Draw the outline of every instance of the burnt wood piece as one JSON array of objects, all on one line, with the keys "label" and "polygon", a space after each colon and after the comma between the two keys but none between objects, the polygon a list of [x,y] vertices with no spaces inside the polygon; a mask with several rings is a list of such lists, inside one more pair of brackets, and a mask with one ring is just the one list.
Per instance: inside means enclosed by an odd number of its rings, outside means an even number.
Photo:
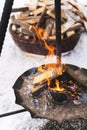
[{"label": "burnt wood piece", "polygon": [[32,88],[31,91],[31,92],[33,95],[37,93],[41,90],[45,88],[46,88],[47,84],[46,83],[44,84],[38,85],[34,85],[36,86]]},{"label": "burnt wood piece", "polygon": [[87,88],[87,70],[82,68],[77,67],[75,70],[73,67],[73,65],[68,65],[67,63],[66,68],[66,72],[73,78],[83,86]]},{"label": "burnt wood piece", "polygon": [[[60,105],[56,104],[48,88],[44,88],[46,89],[40,93],[37,97],[32,96],[31,93],[31,88],[33,88],[33,85],[32,87],[31,83],[33,79],[33,76],[37,74],[38,72],[38,68],[33,68],[28,70],[19,77],[15,83],[13,87],[16,98],[16,103],[23,106],[24,108],[30,112],[33,118],[41,118],[52,119],[57,121],[60,122],[64,120],[76,118],[82,118],[87,119],[87,102],[83,103],[83,102],[79,105],[78,106],[74,104],[73,105],[73,101],[69,101],[69,102],[62,105]],[[73,80],[73,82],[75,82],[70,75],[69,76],[66,72],[60,77],[58,77],[58,80]],[[87,95],[87,91],[85,90],[83,90],[83,87],[80,86],[84,94]],[[73,69],[75,70],[79,67],[73,66]],[[87,73],[87,70],[86,71]]]},{"label": "burnt wood piece", "polygon": [[[28,40],[23,37],[23,35],[19,36],[21,35],[18,35],[18,33],[14,31],[12,31],[12,24],[11,24],[9,29],[12,37],[15,42],[15,43],[21,50],[25,52],[30,53],[41,55],[45,55],[45,57],[48,53],[48,49],[47,51],[44,47],[44,45],[43,41],[39,40],[33,41],[33,38],[32,38]],[[61,41],[62,47],[62,53],[69,51],[73,49],[74,49],[74,48],[76,45],[79,39],[82,32],[83,31],[78,31],[78,32],[69,37],[70,38],[65,38],[65,39]],[[53,45],[55,48],[55,40],[53,40],[49,41],[51,40],[47,41],[48,46],[49,45]],[[56,52],[55,53],[56,55]]]}]

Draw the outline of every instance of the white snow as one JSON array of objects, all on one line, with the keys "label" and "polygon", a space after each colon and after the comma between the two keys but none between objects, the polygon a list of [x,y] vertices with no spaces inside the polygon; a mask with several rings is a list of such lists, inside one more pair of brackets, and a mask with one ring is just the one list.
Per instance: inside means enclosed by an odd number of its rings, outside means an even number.
[{"label": "white snow", "polygon": [[[55,57],[45,58],[39,58],[31,57],[24,55],[22,51],[15,45],[13,40],[12,39],[10,34],[8,29],[7,31],[3,47],[0,59],[0,114],[16,110],[23,108],[15,103],[15,96],[12,87],[17,79],[22,73],[31,68],[39,65],[42,64],[50,62],[55,62]],[[1,118],[0,121],[0,130],[39,130],[39,126],[41,126],[47,121],[43,119],[32,119],[30,114],[29,112],[25,112],[23,113],[7,117]],[[68,63],[76,65],[80,67],[82,67],[87,68],[87,59],[86,61],[87,55],[87,35],[85,32],[81,37],[78,43],[78,44],[73,51],[66,55],[63,55],[62,60],[64,63]],[[23,5],[29,1],[30,0],[20,0],[22,1],[15,0],[14,3],[14,7],[15,7]],[[0,1],[2,5],[0,8],[0,16],[1,14],[4,3],[5,0],[2,0]]]}]

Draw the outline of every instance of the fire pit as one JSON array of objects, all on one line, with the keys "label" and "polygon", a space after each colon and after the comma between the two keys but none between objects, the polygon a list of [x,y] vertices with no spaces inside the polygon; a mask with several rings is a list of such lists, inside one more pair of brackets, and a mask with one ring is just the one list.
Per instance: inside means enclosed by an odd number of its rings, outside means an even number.
[{"label": "fire pit", "polygon": [[[46,69],[43,64],[42,66],[30,69],[24,73],[18,78],[13,87],[15,93],[16,99],[16,103],[21,105],[27,110],[30,112],[33,118],[40,118],[53,119],[59,121],[57,122],[61,122],[62,120],[74,118],[83,118],[87,119],[87,97],[86,99],[87,92],[86,88],[83,86],[81,82],[79,83],[76,78],[76,80],[68,73],[67,68],[62,74],[55,78],[50,77],[50,82],[45,79],[43,83],[43,75],[49,73],[47,72],[42,73],[38,68],[43,67],[41,68]],[[76,66],[70,65],[68,65],[68,67],[72,67],[74,71],[80,70],[80,68]],[[41,78],[40,79],[38,78],[39,74]],[[54,71],[52,69],[52,75]],[[87,74],[86,72],[86,76],[87,78]],[[84,68],[83,70],[85,70]],[[50,73],[50,70],[49,72]]]}]

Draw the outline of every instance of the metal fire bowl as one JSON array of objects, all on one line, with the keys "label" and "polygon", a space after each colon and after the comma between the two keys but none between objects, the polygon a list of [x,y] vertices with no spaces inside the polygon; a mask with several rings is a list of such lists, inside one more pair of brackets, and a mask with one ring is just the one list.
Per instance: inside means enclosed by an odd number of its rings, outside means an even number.
[{"label": "metal fire bowl", "polygon": [[[18,78],[13,87],[16,98],[16,103],[22,106],[31,113],[32,118],[41,118],[57,120],[59,122],[60,122],[66,119],[77,118],[83,118],[87,119],[87,105],[86,101],[84,105],[84,103],[82,103],[79,105],[75,105],[72,101],[68,101],[68,102],[61,105],[55,103],[55,102],[48,88],[47,86],[43,91],[42,91],[37,95],[39,96],[32,96],[31,91],[32,86],[31,82],[32,84],[33,77],[37,72],[38,74],[38,70],[35,66],[35,68],[30,69],[25,72]],[[60,77],[57,78],[60,80],[73,80],[66,72]],[[79,69],[79,67],[75,66],[72,65],[73,69]]]}]

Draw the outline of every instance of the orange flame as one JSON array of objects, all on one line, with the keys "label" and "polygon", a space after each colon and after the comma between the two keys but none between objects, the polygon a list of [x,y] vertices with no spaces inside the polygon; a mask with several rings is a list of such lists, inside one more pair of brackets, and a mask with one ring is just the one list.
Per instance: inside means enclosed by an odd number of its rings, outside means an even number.
[{"label": "orange flame", "polygon": [[54,55],[54,52],[56,48],[55,47],[51,45],[47,45],[46,41],[44,39],[45,49],[49,50],[48,51],[48,56],[53,55]]},{"label": "orange flame", "polygon": [[50,45],[47,44],[45,39],[43,37],[44,29],[34,26],[33,27],[36,33],[36,35],[38,39],[43,41],[45,46],[45,49],[48,50],[48,57],[50,55],[54,55],[54,52],[56,48],[54,46]]},{"label": "orange flame", "polygon": [[61,92],[65,91],[65,89],[61,87],[60,88],[59,82],[56,78],[55,84],[57,85],[53,88],[50,88],[54,91],[58,91]]},{"label": "orange flame", "polygon": [[[56,71],[58,73],[58,77],[60,74],[61,76],[64,70],[64,66],[65,65],[61,64],[61,60],[58,56],[56,60],[57,62],[57,64],[46,64],[43,66],[38,67],[38,71],[43,72],[45,74],[48,74],[46,73],[45,73],[44,72],[52,70],[52,71]],[[36,26],[33,26],[34,29],[36,33],[36,35],[38,39],[43,41],[44,43],[45,49],[48,50],[48,55],[46,56],[54,55],[54,52],[55,50],[57,48],[51,45],[48,45],[46,41],[43,37],[44,29],[40,28]],[[57,80],[55,81],[56,83],[55,89],[54,87],[53,90],[60,91],[64,91],[64,88],[61,88],[59,85],[59,81]],[[48,86],[50,86],[50,82],[51,84],[50,78],[46,77],[49,75],[44,75],[45,78],[48,82]]]},{"label": "orange flame", "polygon": [[36,33],[36,37],[37,36],[39,40],[43,40],[42,37],[42,35],[44,31],[44,29],[34,26],[33,27]]}]

